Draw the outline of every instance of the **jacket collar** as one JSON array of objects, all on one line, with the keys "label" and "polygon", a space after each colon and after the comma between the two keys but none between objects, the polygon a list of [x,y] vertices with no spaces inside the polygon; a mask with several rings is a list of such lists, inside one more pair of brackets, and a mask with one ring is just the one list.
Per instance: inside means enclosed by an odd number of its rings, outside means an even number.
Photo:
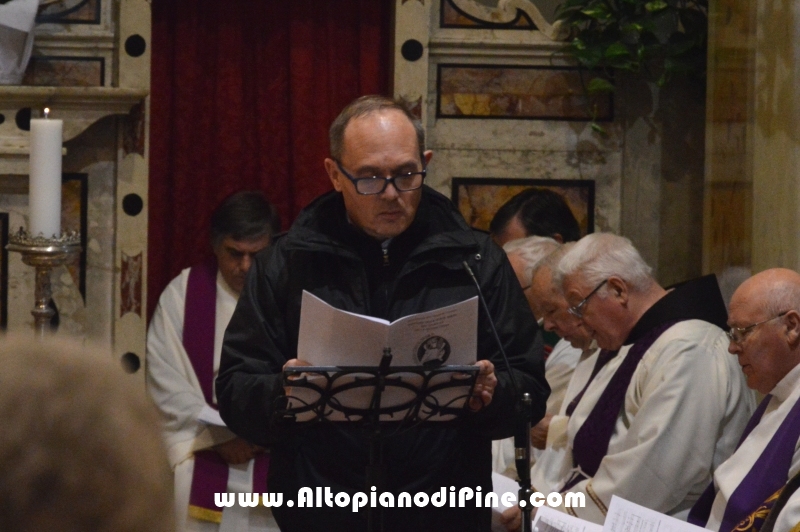
[{"label": "jacket collar", "polygon": [[[380,246],[379,241],[373,239],[348,222],[341,193],[331,191],[317,198],[302,211],[286,236],[292,249],[303,249],[334,252],[339,254],[351,252],[354,239]],[[421,200],[415,219],[407,230],[395,239],[399,240],[417,235],[423,240],[414,250],[412,257],[434,250],[445,248],[467,248],[471,250],[478,250],[478,244],[470,228],[450,200],[427,186],[423,186]]]}]

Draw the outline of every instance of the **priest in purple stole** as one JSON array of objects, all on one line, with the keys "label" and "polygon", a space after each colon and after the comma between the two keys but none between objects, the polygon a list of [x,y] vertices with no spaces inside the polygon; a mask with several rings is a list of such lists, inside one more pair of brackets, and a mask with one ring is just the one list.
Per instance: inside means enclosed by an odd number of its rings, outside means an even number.
[{"label": "priest in purple stole", "polygon": [[664,290],[652,276],[651,270],[628,239],[611,234],[598,233],[587,235],[566,252],[554,269],[554,278],[562,287],[572,315],[577,316],[602,349],[593,378],[577,397],[568,422],[567,433],[571,470],[563,480],[561,490],[581,494],[585,499],[585,508],[559,508],[578,517],[603,524],[612,495],[617,495],[643,506],[684,518],[711,478],[712,471],[731,454],[755,404],[734,359],[727,352],[728,340],[723,330],[727,315],[715,277],[708,276]]},{"label": "priest in purple stole", "polygon": [[690,513],[689,522],[720,532],[765,530],[765,521],[773,532],[787,532],[800,530],[800,500],[793,495],[800,481],[795,479],[800,471],[800,314],[800,274],[786,269],[772,269],[759,273],[743,283],[731,298],[729,321],[730,353],[736,355],[749,387],[765,395],[742,435],[735,453],[715,471],[713,481]]},{"label": "priest in purple stole", "polygon": [[202,263],[186,269],[170,283],[161,296],[148,331],[147,376],[148,389],[163,415],[165,437],[175,477],[176,517],[179,531],[223,532],[227,530],[270,531],[278,530],[270,511],[265,507],[247,508],[236,505],[226,509],[216,507],[215,493],[267,493],[266,479],[269,465],[269,453],[233,434],[218,416],[213,382],[218,372],[223,333],[233,312],[254,254],[266,248],[278,227],[276,211],[261,192],[239,192],[225,199],[211,216],[211,240],[214,256]]}]

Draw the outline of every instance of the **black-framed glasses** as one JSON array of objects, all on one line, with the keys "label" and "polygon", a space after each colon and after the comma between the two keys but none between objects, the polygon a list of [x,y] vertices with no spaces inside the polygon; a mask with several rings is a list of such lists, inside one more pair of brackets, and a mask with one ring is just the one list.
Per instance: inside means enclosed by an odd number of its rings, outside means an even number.
[{"label": "black-framed glasses", "polygon": [[602,287],[607,283],[608,279],[605,279],[598,284],[583,300],[576,305],[568,308],[568,312],[574,316],[579,318],[583,318],[583,310],[585,306],[591,297]]},{"label": "black-framed glasses", "polygon": [[741,344],[746,338],[757,326],[782,317],[786,315],[789,311],[788,310],[780,313],[772,317],[745,327],[730,327],[730,330],[725,332],[732,343]]},{"label": "black-framed glasses", "polygon": [[422,169],[421,171],[411,172],[389,177],[374,176],[362,178],[357,178],[353,176],[343,168],[340,162],[336,161],[337,166],[341,173],[349,179],[353,184],[358,193],[364,195],[373,195],[382,193],[390,182],[398,192],[412,191],[422,187],[426,173],[426,169]]}]

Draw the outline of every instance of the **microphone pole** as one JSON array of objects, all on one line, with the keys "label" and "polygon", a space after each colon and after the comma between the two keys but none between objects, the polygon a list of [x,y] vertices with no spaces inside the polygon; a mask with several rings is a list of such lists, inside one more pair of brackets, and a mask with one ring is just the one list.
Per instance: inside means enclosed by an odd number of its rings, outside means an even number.
[{"label": "microphone pole", "polygon": [[529,393],[521,394],[521,390],[512,371],[505,350],[497,332],[496,327],[475,274],[467,262],[463,260],[462,265],[474,283],[478,294],[479,300],[490,325],[491,330],[500,352],[515,395],[518,399],[515,413],[517,418],[514,439],[515,463],[519,479],[518,503],[522,513],[522,532],[532,532],[531,514],[533,509],[529,499],[533,492],[530,475],[530,437],[531,425],[530,414],[532,407],[532,400]]}]

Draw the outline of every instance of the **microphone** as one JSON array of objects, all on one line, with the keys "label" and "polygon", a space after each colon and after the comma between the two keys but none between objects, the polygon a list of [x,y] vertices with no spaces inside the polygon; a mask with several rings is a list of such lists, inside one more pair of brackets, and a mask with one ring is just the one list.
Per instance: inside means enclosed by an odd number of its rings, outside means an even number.
[{"label": "microphone", "polygon": [[491,330],[496,343],[502,356],[506,370],[509,374],[512,387],[515,395],[519,396],[520,390],[510,366],[505,350],[497,332],[495,324],[486,302],[478,281],[473,271],[465,260],[462,265],[471,278],[476,287],[479,300],[490,325]]},{"label": "microphone", "polygon": [[533,492],[530,476],[530,435],[531,427],[530,414],[532,403],[531,397],[529,393],[520,394],[521,390],[516,380],[494,322],[476,276],[466,260],[461,264],[469,275],[476,287],[479,300],[490,325],[493,336],[501,354],[515,395],[519,398],[516,407],[517,421],[514,433],[515,463],[519,479],[519,499],[523,517],[522,522],[524,531],[529,532],[531,528],[531,505],[522,503],[528,501]]}]

